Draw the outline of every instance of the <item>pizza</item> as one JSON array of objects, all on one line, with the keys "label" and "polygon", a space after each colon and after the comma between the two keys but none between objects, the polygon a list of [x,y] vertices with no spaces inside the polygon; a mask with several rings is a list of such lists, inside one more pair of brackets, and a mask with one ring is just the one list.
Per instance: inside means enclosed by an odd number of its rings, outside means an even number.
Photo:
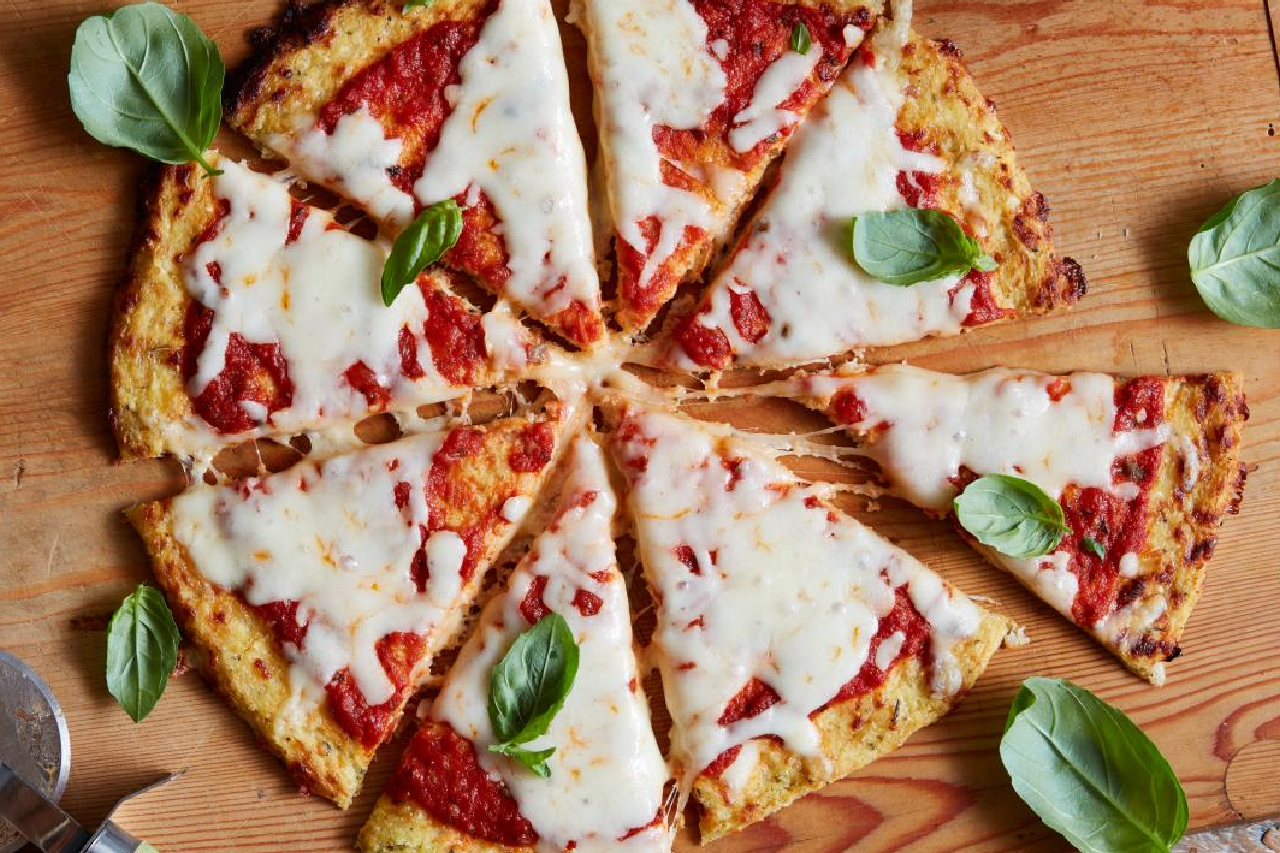
[{"label": "pizza", "polygon": [[629,485],[627,499],[639,551],[658,611],[653,644],[672,721],[672,758],[679,778],[701,807],[700,836],[704,843],[761,819],[804,794],[844,776],[900,745],[909,735],[946,713],[974,682],[1013,626],[1009,620],[984,610],[903,551],[832,506],[830,487],[800,483],[775,457],[724,427],[700,423],[678,415],[628,404],[611,436],[611,450]]},{"label": "pizza", "polygon": [[437,651],[451,643],[491,561],[511,538],[557,453],[563,423],[510,419],[411,437],[320,461],[308,459],[283,472],[219,485],[195,484],[177,496],[131,508],[127,514],[144,540],[158,579],[209,680],[268,746],[294,770],[304,788],[348,806],[376,749],[389,737]]},{"label": "pizza", "polygon": [[191,165],[164,167],[147,193],[127,281],[117,294],[110,355],[112,422],[124,458],[171,454],[208,459],[221,447],[264,436],[286,436],[324,427],[333,429],[381,411],[409,412],[424,404],[456,398],[522,372],[540,352],[537,339],[510,315],[496,310],[482,315],[452,292],[445,273],[426,273],[388,308],[381,302],[379,282],[388,249],[385,241],[367,241],[338,226],[330,213],[297,202],[282,183],[213,153],[208,156],[223,173],[206,179]]},{"label": "pizza", "polygon": [[[991,102],[980,93],[953,43],[927,40],[910,30],[910,4],[896,3],[893,19],[885,18],[796,135],[774,184],[693,311],[674,324],[659,359],[669,365],[694,370],[721,369],[734,365],[774,367],[815,361],[850,351],[951,334],[1010,317],[1040,314],[1074,302],[1086,292],[1084,275],[1075,261],[1054,257],[1046,203],[1016,163],[1012,143]],[[852,218],[865,212],[926,207],[950,213],[997,263],[995,268],[903,287],[876,281],[855,264],[850,242]]]},{"label": "pizza", "polygon": [[[772,160],[782,151],[796,126],[828,90],[881,11],[883,0],[607,0],[579,0],[574,13],[587,38],[609,212],[612,220],[617,323],[628,333],[643,330],[684,281],[698,277],[718,246],[727,241],[738,218]],[[790,45],[801,27],[810,45],[801,52]]]},{"label": "pizza", "polygon": [[1052,553],[1040,558],[1013,559],[978,545],[980,551],[1118,656],[1132,671],[1158,684],[1165,679],[1165,663],[1180,655],[1179,639],[1199,595],[1222,517],[1237,512],[1246,472],[1240,460],[1241,429],[1249,414],[1238,373],[1118,378],[1094,372],[1057,376],[1022,370],[995,369],[962,377],[901,365],[787,379],[795,392],[860,440],[859,451],[877,462],[890,492],[936,515],[947,515],[957,494],[977,477],[1003,472],[1032,481],[1061,504],[1070,530]]},{"label": "pizza", "polygon": [[290,7],[281,26],[225,96],[228,122],[268,153],[285,158],[297,175],[333,189],[365,209],[394,235],[427,205],[452,198],[463,208],[463,233],[442,260],[518,306],[575,345],[589,348],[604,339],[600,292],[587,204],[585,159],[570,109],[567,77],[558,30],[549,0],[445,0],[413,5],[391,0],[336,0],[300,10]]},{"label": "pizza", "polygon": [[[613,531],[617,503],[598,444],[583,435],[569,451],[561,498],[553,519],[512,574],[504,593],[490,601],[425,720],[414,736],[359,838],[364,853],[451,851],[458,853],[523,850],[628,851],[662,853],[670,850],[674,801],[668,771],[654,736],[633,643],[626,584],[616,562]],[[517,636],[553,611],[565,619],[579,646],[580,662],[573,686],[546,733],[525,745],[530,751],[553,747],[547,779],[487,749],[497,741],[487,713],[491,673]]]}]

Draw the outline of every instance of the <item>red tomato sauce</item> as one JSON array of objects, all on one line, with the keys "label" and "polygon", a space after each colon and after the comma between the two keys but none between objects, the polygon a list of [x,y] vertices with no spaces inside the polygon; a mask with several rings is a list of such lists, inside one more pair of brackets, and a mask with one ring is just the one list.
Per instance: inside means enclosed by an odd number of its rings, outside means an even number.
[{"label": "red tomato sauce", "polygon": [[374,748],[389,735],[394,718],[404,702],[414,668],[421,658],[425,644],[423,638],[415,634],[396,632],[381,638],[377,644],[377,653],[384,671],[394,686],[393,695],[385,703],[369,706],[348,669],[338,672],[326,687],[327,706],[331,715],[344,731],[360,741],[368,750]]},{"label": "red tomato sauce", "polygon": [[421,727],[410,743],[386,788],[386,794],[397,804],[412,801],[439,821],[471,836],[494,843],[512,846],[528,846],[537,842],[538,836],[532,825],[520,813],[518,805],[503,782],[488,775],[479,764],[474,745],[446,725],[437,723]]},{"label": "red tomato sauce", "polygon": [[[487,357],[481,315],[468,311],[461,301],[432,287],[420,285],[428,313],[423,330],[436,368],[444,379],[454,385],[472,385]],[[416,342],[412,346],[410,367],[421,373],[416,356]],[[403,366],[406,356],[405,337],[403,333],[399,341]]]},{"label": "red tomato sauce", "polygon": [[[251,429],[257,424],[240,403],[253,400],[265,407],[268,416],[292,403],[294,387],[288,373],[288,367],[278,343],[261,344],[249,342],[236,332],[229,337],[222,370],[191,400],[194,411],[220,434],[233,434]],[[196,373],[199,357],[205,347],[212,325],[214,312],[194,299],[189,302],[184,321],[183,344],[179,357],[183,377],[188,383]]]},{"label": "red tomato sauce", "polygon": [[555,427],[547,421],[526,425],[517,435],[515,445],[508,454],[508,463],[512,470],[518,473],[535,473],[545,468],[552,458],[555,445]]},{"label": "red tomato sauce", "polygon": [[531,582],[528,590],[518,609],[522,617],[531,625],[535,624],[551,612],[543,600],[548,579],[545,575],[536,575]]}]

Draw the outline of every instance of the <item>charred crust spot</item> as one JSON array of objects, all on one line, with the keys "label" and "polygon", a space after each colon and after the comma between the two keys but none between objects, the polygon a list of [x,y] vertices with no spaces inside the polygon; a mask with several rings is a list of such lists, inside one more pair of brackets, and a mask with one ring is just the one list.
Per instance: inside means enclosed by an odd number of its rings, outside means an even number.
[{"label": "charred crust spot", "polygon": [[1188,550],[1185,561],[1188,564],[1194,564],[1209,560],[1213,555],[1216,545],[1216,537],[1210,536],[1197,542]]},{"label": "charred crust spot", "polygon": [[1060,302],[1067,304],[1073,304],[1085,296],[1088,288],[1086,276],[1082,268],[1073,258],[1065,257],[1057,261],[1042,285],[1035,299],[1037,306],[1052,307]]},{"label": "charred crust spot", "polygon": [[[360,3],[368,4],[366,0],[346,0],[306,3],[301,0],[289,0],[279,21],[275,26],[257,28],[248,35],[252,52],[249,58],[228,75],[223,94],[223,109],[228,117],[251,105],[258,96],[274,62],[292,52],[306,47],[328,34],[333,16],[344,7]],[[286,80],[292,76],[292,69],[284,68],[279,72]]]},{"label": "charred crust spot", "polygon": [[1146,578],[1136,578],[1122,586],[1118,593],[1116,603],[1117,608],[1127,607],[1142,596],[1146,583]]},{"label": "charred crust spot", "polygon": [[963,53],[953,40],[945,38],[939,39],[934,42],[938,51],[944,55],[958,60],[963,58]]},{"label": "charred crust spot", "polygon": [[1176,659],[1182,655],[1182,650],[1180,646],[1174,645],[1171,650],[1168,651],[1164,661],[1170,662]]}]

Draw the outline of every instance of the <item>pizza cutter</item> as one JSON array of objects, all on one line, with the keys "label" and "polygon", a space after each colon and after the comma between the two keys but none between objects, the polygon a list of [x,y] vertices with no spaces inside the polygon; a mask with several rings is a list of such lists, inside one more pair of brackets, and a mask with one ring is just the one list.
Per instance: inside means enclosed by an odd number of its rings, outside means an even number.
[{"label": "pizza cutter", "polygon": [[48,686],[24,662],[0,650],[0,853],[13,853],[29,842],[44,853],[155,853],[154,848],[121,829],[111,818],[123,803],[176,777],[172,774],[118,801],[108,818],[95,832],[87,831],[57,805],[66,785],[70,767],[69,734],[64,713]]}]

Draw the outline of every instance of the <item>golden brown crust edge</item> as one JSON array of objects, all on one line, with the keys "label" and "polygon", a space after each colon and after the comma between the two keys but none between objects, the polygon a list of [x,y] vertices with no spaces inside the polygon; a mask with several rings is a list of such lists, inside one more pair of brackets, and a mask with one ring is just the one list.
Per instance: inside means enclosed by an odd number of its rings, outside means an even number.
[{"label": "golden brown crust edge", "polygon": [[704,844],[759,821],[805,795],[843,777],[898,748],[912,734],[946,714],[974,684],[1014,624],[1007,617],[986,612],[975,636],[955,649],[956,658],[963,675],[962,691],[946,699],[931,694],[928,673],[917,658],[909,658],[893,668],[884,684],[872,692],[837,704],[821,712],[814,721],[820,731],[822,756],[832,764],[826,773],[817,761],[804,759],[773,740],[758,740],[759,760],[740,791],[731,795],[722,779],[699,776],[693,784],[693,795],[700,807],[700,841]]},{"label": "golden brown crust edge", "polygon": [[[899,114],[898,127],[905,137],[915,135],[923,149],[937,153],[947,163],[938,188],[937,204],[944,210],[959,212],[965,224],[978,231],[986,251],[1001,262],[990,283],[1000,306],[1021,316],[1040,314],[1075,303],[1088,290],[1083,272],[1073,259],[1055,257],[1045,197],[1035,190],[1017,162],[1011,136],[999,118],[994,103],[983,95],[963,63],[961,51],[949,40],[929,40],[912,31],[904,53],[902,68],[908,79],[908,96]],[[966,173],[978,204],[966,204],[961,196]]]},{"label": "golden brown crust edge", "polygon": [[517,847],[486,841],[467,834],[441,823],[418,805],[410,801],[395,803],[384,793],[378,800],[371,814],[358,835],[356,846],[363,853],[528,853],[536,847]]}]

